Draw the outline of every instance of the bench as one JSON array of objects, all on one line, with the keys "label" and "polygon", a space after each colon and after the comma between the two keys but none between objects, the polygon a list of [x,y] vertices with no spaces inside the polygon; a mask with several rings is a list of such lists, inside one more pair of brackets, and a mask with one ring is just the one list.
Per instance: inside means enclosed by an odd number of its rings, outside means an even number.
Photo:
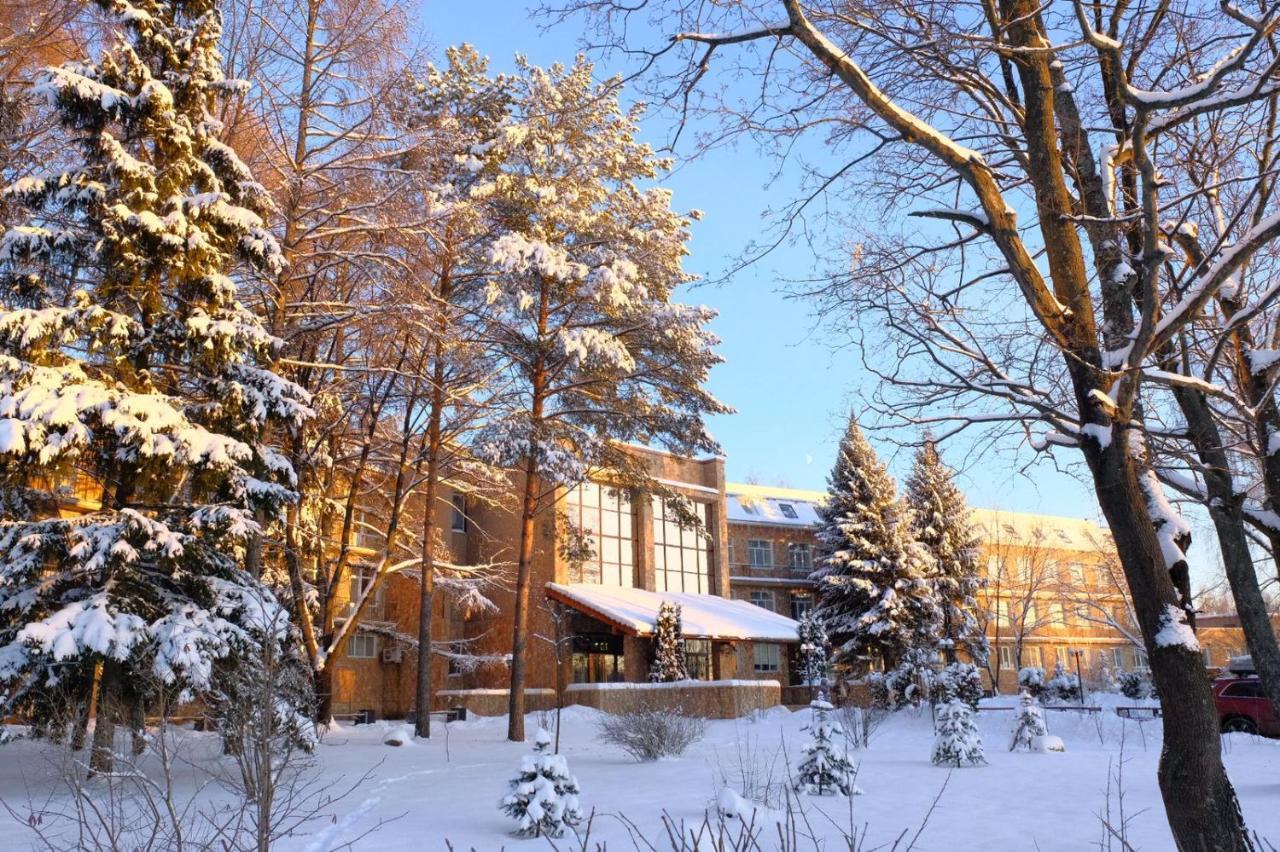
[{"label": "bench", "polygon": [[1160,707],[1121,706],[1115,708],[1115,713],[1122,718],[1139,721],[1149,721],[1162,717],[1162,712]]}]

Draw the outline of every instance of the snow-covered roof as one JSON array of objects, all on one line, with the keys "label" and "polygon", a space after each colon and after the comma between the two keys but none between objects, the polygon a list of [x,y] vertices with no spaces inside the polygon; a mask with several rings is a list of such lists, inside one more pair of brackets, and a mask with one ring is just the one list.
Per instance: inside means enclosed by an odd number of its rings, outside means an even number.
[{"label": "snow-covered roof", "polygon": [[681,605],[682,630],[685,637],[793,642],[798,640],[798,622],[747,602],[713,595],[664,592],[583,583],[575,584],[547,583],[547,595],[586,614],[604,621],[631,635],[650,635],[654,633],[659,607],[666,601]]},{"label": "snow-covered roof", "polygon": [[[971,517],[980,540],[987,545],[1038,546],[1048,549],[1093,552],[1110,549],[1112,540],[1108,530],[1091,521],[1077,518],[1000,510],[974,508]],[[728,483],[726,487],[727,501],[727,518],[730,523],[760,524],[795,527],[816,527],[818,523],[817,509],[826,499],[826,492],[748,484]]]},{"label": "snow-covered roof", "polygon": [[731,483],[726,485],[727,518],[730,523],[748,523],[794,527],[815,527],[818,523],[817,509],[827,496],[822,492],[776,487]]}]

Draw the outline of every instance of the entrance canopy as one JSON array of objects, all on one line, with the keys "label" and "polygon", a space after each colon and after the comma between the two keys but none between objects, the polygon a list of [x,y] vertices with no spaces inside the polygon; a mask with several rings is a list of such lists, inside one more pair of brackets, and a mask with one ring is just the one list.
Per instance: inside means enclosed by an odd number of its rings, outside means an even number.
[{"label": "entrance canopy", "polygon": [[632,636],[645,636],[654,634],[659,608],[664,601],[681,605],[682,632],[685,637],[731,640],[752,640],[776,642],[798,642],[798,622],[750,603],[712,595],[651,591],[594,584],[565,584],[547,583],[546,596]]}]

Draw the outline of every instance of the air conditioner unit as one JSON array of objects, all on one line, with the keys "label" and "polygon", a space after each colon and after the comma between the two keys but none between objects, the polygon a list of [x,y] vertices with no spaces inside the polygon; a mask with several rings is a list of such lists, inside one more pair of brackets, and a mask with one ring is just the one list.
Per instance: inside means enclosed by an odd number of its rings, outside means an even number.
[{"label": "air conditioner unit", "polygon": [[381,653],[381,658],[383,663],[398,664],[402,662],[403,656],[403,648],[397,644],[383,649]]}]

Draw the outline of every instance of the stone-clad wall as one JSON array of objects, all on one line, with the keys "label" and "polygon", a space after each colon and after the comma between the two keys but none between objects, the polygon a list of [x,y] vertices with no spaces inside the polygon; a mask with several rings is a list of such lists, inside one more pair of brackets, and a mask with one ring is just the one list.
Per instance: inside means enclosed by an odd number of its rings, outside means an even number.
[{"label": "stone-clad wall", "polygon": [[618,714],[643,707],[670,710],[679,709],[688,715],[719,719],[738,718],[756,711],[778,706],[781,702],[781,688],[776,680],[754,681],[730,680],[726,681],[697,681],[663,684],[623,683],[570,685],[566,692],[566,703],[592,707],[607,713]]}]

